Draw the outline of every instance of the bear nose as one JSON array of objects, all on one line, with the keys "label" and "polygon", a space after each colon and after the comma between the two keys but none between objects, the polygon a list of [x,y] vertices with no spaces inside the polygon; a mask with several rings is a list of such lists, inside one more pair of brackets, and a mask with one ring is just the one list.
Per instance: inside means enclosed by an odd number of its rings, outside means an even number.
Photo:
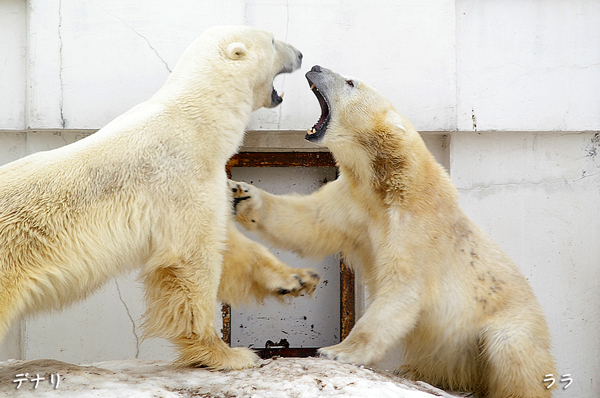
[{"label": "bear nose", "polygon": [[303,54],[300,52],[298,52],[298,58],[301,62],[303,58]]},{"label": "bear nose", "polygon": [[320,66],[318,65],[316,65],[311,68],[311,72],[320,72],[322,71]]}]

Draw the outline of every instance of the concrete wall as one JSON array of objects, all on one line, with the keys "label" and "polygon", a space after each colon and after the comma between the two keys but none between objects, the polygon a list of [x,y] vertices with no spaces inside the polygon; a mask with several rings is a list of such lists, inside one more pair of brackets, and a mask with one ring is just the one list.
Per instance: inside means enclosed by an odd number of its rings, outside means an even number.
[{"label": "concrete wall", "polygon": [[453,133],[450,148],[450,169],[460,194],[460,202],[467,214],[492,236],[520,267],[530,282],[546,314],[553,340],[553,345],[560,375],[571,374],[575,382],[566,390],[560,390],[555,396],[589,397],[598,396],[600,368],[598,332],[600,325],[600,213],[600,134],[591,132],[572,133],[554,132],[541,132],[469,133]]},{"label": "concrete wall", "polygon": [[[0,2],[0,131],[0,163],[68,143],[100,127],[132,106],[148,98],[160,87],[186,46],[209,25],[247,24],[267,29],[304,51],[303,72],[316,63],[357,77],[381,90],[419,130],[444,133],[432,148],[448,166],[466,212],[508,252],[529,279],[548,317],[560,375],[570,373],[575,382],[566,390],[556,391],[555,396],[591,397],[600,395],[600,342],[600,156],[600,3],[593,0],[504,1],[436,0],[425,2],[403,0],[347,1],[202,1],[115,0],[95,1],[65,0],[4,0]],[[136,335],[143,306],[132,276],[112,282],[85,302],[60,313],[27,320],[16,327],[1,348],[2,358],[46,356],[75,362],[134,357],[170,357],[170,348],[160,341],[140,342]],[[288,94],[281,108],[256,112],[250,130],[304,130],[315,122],[320,110],[301,73],[278,77],[275,88]],[[291,139],[290,146],[305,145]]]}]

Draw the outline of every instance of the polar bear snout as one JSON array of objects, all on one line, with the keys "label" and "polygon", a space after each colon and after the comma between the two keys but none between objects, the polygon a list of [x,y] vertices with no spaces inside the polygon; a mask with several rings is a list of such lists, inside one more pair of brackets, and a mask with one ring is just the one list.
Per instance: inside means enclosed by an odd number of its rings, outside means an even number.
[{"label": "polar bear snout", "polygon": [[291,53],[291,56],[288,64],[284,66],[282,70],[277,74],[286,73],[290,73],[300,68],[302,64],[303,54],[292,46],[286,44],[286,45]]},{"label": "polar bear snout", "polygon": [[[275,74],[274,78],[280,74],[287,73],[291,73],[301,67],[303,57],[302,53],[289,44],[278,41],[275,41],[275,47],[279,56],[280,69]],[[269,108],[273,108],[279,105],[283,100],[283,92],[280,96],[273,86],[273,88],[271,92],[270,103],[264,105]]]},{"label": "polar bear snout", "polygon": [[300,68],[302,64],[303,56],[303,54],[293,46],[286,43],[282,43],[282,45],[286,47],[286,51],[288,54],[289,60],[290,66],[289,64],[290,70],[286,72],[288,73],[294,71]]}]

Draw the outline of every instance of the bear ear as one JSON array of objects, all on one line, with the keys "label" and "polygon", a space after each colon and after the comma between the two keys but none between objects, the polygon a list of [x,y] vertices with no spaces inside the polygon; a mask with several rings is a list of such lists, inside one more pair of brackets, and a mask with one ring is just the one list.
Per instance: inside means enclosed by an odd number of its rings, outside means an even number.
[{"label": "bear ear", "polygon": [[244,58],[248,51],[244,43],[239,42],[235,42],[230,44],[229,44],[227,48],[227,55],[230,59],[234,60],[238,60]]}]

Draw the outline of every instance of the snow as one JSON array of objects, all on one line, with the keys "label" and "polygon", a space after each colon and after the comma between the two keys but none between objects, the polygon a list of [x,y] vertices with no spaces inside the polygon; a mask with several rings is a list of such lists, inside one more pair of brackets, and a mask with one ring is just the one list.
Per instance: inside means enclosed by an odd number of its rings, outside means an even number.
[{"label": "snow", "polygon": [[[109,398],[113,397],[154,398],[208,397],[225,398],[237,397],[278,398],[350,397],[405,398],[457,397],[424,383],[408,381],[394,375],[366,368],[349,365],[322,358],[278,358],[263,361],[262,366],[238,371],[212,371],[200,368],[175,368],[169,362],[157,361],[127,360],[103,362],[86,365],[76,365],[48,359],[27,361],[10,360],[0,363],[0,397],[76,397],[81,398],[100,397]],[[36,376],[44,379],[34,389]],[[18,390],[16,379],[25,379]],[[56,374],[60,374],[58,387],[54,389],[57,379]],[[55,385],[50,382],[53,374]],[[29,375],[17,377],[25,372]]]}]

